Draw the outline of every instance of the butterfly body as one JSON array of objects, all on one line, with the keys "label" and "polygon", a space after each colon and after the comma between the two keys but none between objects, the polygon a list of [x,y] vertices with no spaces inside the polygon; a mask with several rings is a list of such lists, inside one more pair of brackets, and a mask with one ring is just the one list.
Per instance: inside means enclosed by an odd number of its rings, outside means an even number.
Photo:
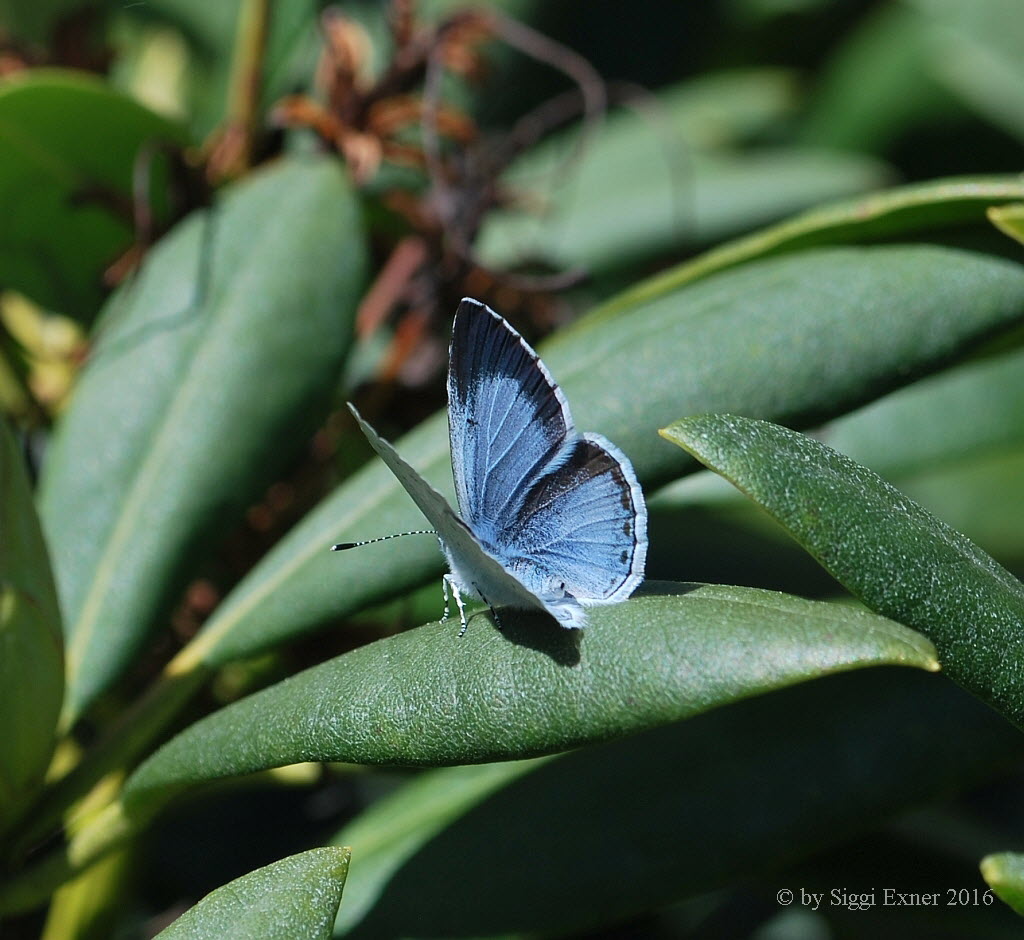
[{"label": "butterfly body", "polygon": [[448,379],[450,442],[459,513],[355,413],[365,436],[435,528],[451,572],[445,585],[452,582],[465,629],[460,592],[479,597],[490,606],[545,611],[567,629],[586,626],[585,606],[616,603],[630,596],[642,579],[647,548],[646,513],[642,492],[627,457],[600,435],[576,433],[565,397],[533,350],[504,319],[484,305],[466,298],[460,305],[454,322]]}]

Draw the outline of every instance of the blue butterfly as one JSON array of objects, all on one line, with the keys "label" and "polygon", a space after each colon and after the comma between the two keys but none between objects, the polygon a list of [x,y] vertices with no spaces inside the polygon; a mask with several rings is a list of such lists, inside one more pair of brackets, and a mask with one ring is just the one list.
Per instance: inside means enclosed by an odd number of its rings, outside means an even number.
[{"label": "blue butterfly", "polygon": [[546,611],[565,628],[577,629],[586,626],[586,606],[619,603],[630,596],[643,579],[647,547],[647,515],[642,491],[628,458],[601,435],[576,432],[565,397],[533,349],[502,317],[483,304],[468,298],[461,301],[454,320],[448,377],[449,425],[453,473],[460,515],[350,407],[367,439],[434,527],[451,572],[443,577],[446,620],[450,590],[459,609],[462,637],[467,627],[462,594],[479,597],[490,607]]}]

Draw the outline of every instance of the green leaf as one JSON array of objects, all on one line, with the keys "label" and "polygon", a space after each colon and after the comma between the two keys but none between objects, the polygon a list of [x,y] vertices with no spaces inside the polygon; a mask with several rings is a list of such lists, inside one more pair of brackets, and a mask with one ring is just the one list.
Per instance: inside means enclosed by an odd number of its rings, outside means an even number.
[{"label": "green leaf", "polygon": [[122,912],[134,902],[132,888],[136,882],[134,875],[138,864],[138,847],[129,843],[107,854],[76,877],[64,882],[49,900],[45,927],[39,940],[99,940],[114,934]]},{"label": "green leaf", "polygon": [[[846,411],[951,360],[986,337],[1019,323],[1024,313],[1024,271],[1017,264],[942,247],[892,247],[820,250],[752,264],[650,299],[583,318],[542,346],[541,355],[567,396],[578,428],[601,432],[628,454],[647,489],[679,473],[688,466],[654,431],[684,413],[732,410],[807,426]],[[226,599],[191,646],[189,655],[210,665],[223,664],[419,584],[441,569],[441,557],[434,540],[408,538],[339,555],[328,552],[330,544],[420,528],[424,522],[410,499],[383,465],[375,461],[340,487],[284,539]],[[397,448],[436,488],[452,494],[446,417],[439,413],[400,442]]]},{"label": "green leaf", "polygon": [[1004,453],[998,453],[960,464],[938,465],[929,471],[897,479],[901,491],[933,512],[954,528],[966,535],[1015,571],[1024,563],[1024,500],[1020,499],[1021,481],[1024,477],[1024,447]]},{"label": "green leaf", "polygon": [[[451,768],[428,772],[377,803],[337,834],[337,841],[351,846],[356,859],[339,919],[339,934],[353,928],[353,936],[497,936],[519,932],[561,935],[611,923],[662,905],[764,875],[774,892],[792,884],[780,870],[822,848],[847,844],[852,836],[872,831],[900,812],[937,800],[1020,761],[1021,736],[1010,724],[942,677],[903,670],[865,670],[777,691],[637,736],[569,753],[545,762]],[[452,905],[448,891],[459,884],[459,905]],[[737,935],[720,927],[705,936]]]},{"label": "green leaf", "polygon": [[[518,159],[503,179],[503,185],[543,203],[542,211],[531,213],[520,209],[490,213],[482,228],[477,251],[490,266],[505,267],[524,259],[540,258],[556,266],[607,270],[680,246],[706,242],[751,229],[816,203],[876,188],[888,180],[888,171],[878,161],[854,154],[807,148],[770,148],[735,152],[713,149],[717,129],[707,115],[716,113],[716,98],[725,100],[725,114],[717,131],[718,138],[729,136],[730,110],[737,111],[734,101],[752,81],[747,73],[720,76],[717,87],[706,79],[660,92],[637,111],[617,111],[593,134],[582,137],[576,127],[554,136]],[[747,99],[755,103],[766,96],[747,91]]]},{"label": "green leaf", "polygon": [[951,0],[909,0],[909,5],[920,13],[922,21],[928,25],[928,52],[932,72],[978,113],[1021,140],[1024,136],[1024,111],[1019,92],[1024,73],[1021,63],[1024,52],[1024,32],[1016,0],[980,0],[967,4]]},{"label": "green leaf", "polygon": [[[55,70],[33,70],[0,81],[0,201],[5,207],[5,238],[0,253],[0,282],[27,295],[41,305],[87,322],[93,318],[104,295],[102,273],[132,242],[130,215],[133,169],[144,145],[157,143],[182,144],[185,138],[182,129],[89,75]],[[110,204],[121,203],[126,209],[118,213]]]},{"label": "green leaf", "polygon": [[622,604],[592,610],[592,628],[582,632],[560,630],[546,617],[503,611],[501,632],[482,614],[473,618],[467,636],[458,640],[452,623],[435,623],[373,643],[306,671],[209,716],[173,739],[140,767],[125,786],[126,806],[161,790],[304,760],[328,760],[391,765],[441,765],[515,759],[551,753],[674,721],[762,691],[857,666],[893,663],[935,669],[930,645],[898,625],[859,610],[759,590],[707,585],[668,585],[671,594],[636,597]]},{"label": "green leaf", "polygon": [[347,881],[346,903],[338,918],[337,929],[343,932],[361,921],[396,872],[429,842],[494,793],[512,784],[520,777],[542,766],[549,758],[453,767],[421,774],[395,792],[380,800],[339,833],[334,841],[338,844],[358,845],[358,863]]},{"label": "green leaf", "polygon": [[989,219],[1000,231],[1019,242],[1024,244],[1024,203],[1013,203],[1005,206],[991,207],[988,212]]},{"label": "green leaf", "polygon": [[[704,73],[679,84],[661,89],[649,99],[641,96],[635,100],[636,108],[647,113],[653,120],[648,126],[654,134],[675,133],[686,146],[706,150],[719,150],[738,145],[768,130],[793,114],[799,103],[798,77],[795,72],[777,68],[743,68]],[[615,126],[624,116],[611,115],[606,121],[606,131],[614,137],[625,137],[626,133]],[[541,146],[530,151],[532,159],[541,159],[532,155],[548,148],[555,150],[565,146],[548,138]],[[577,131],[571,130],[560,136],[573,137]]]},{"label": "green leaf", "polygon": [[829,446],[874,469],[888,479],[940,469],[1024,447],[1024,348],[970,363],[909,385],[829,425],[820,436]]},{"label": "green leaf", "polygon": [[926,239],[935,237],[937,230],[982,221],[993,205],[1024,199],[1024,181],[1018,175],[953,178],[899,187],[808,211],[778,224],[710,250],[674,268],[641,282],[604,304],[600,309],[609,312],[650,300],[707,276],[754,259],[807,248],[825,243],[870,242],[922,233]]},{"label": "green leaf", "polygon": [[0,742],[0,833],[11,825],[42,779],[53,750],[55,729],[63,695],[63,656],[60,615],[47,550],[33,504],[32,492],[17,444],[4,422],[0,420]]},{"label": "green leaf", "polygon": [[[815,431],[816,438],[876,472],[1012,569],[1024,559],[1024,501],[1018,497],[1024,466],[1024,350],[1019,350],[975,360],[909,385]],[[657,530],[659,513],[677,512],[698,506],[720,510],[709,523],[720,535],[699,535],[706,540],[703,554],[717,541],[726,541],[734,551],[752,551],[738,547],[736,531],[728,528],[721,509],[746,529],[772,526],[795,554],[801,552],[789,538],[728,482],[708,471],[678,480],[648,497],[653,529]],[[769,585],[788,590],[790,582],[767,581]],[[785,568],[791,572],[800,559],[789,559]],[[695,534],[685,533],[691,543]]]},{"label": "green leaf", "polygon": [[100,340],[53,438],[42,480],[42,516],[51,542],[66,621],[69,686],[64,718],[70,722],[118,675],[194,564],[205,539],[267,485],[325,414],[351,339],[351,323],[364,274],[365,247],[356,205],[342,170],[333,161],[285,161],[239,185],[212,214],[198,213],[176,228],[153,252],[140,276],[116,294],[105,313]]},{"label": "green leaf", "polygon": [[953,530],[870,471],[816,441],[774,424],[728,415],[709,415],[683,419],[661,432],[741,489],[779,521],[833,576],[872,609],[924,633],[936,643],[945,673],[1020,726],[1024,720],[1024,585],[969,540]]},{"label": "green leaf", "polygon": [[327,847],[309,850],[253,871],[215,890],[156,936],[161,940],[247,940],[258,937],[262,940],[313,940],[331,937],[347,874],[350,854],[347,849]]},{"label": "green leaf", "polygon": [[653,136],[646,151],[637,148],[644,126],[640,117],[632,117],[637,126],[630,128],[635,150],[597,166],[597,152],[572,174],[572,182],[555,186],[557,203],[536,216],[502,211],[490,214],[481,234],[480,256],[493,268],[510,267],[524,260],[540,259],[556,267],[577,267],[590,271],[621,267],[666,251],[712,242],[754,229],[812,205],[880,187],[889,176],[876,162],[858,156],[795,148],[782,148],[742,154],[695,155],[688,160],[685,171],[674,171]]},{"label": "green leaf", "polygon": [[1024,855],[1009,852],[989,855],[983,859],[980,865],[981,874],[997,896],[1019,914],[1024,916]]},{"label": "green leaf", "polygon": [[876,152],[884,152],[923,124],[957,114],[955,104],[938,84],[931,69],[926,21],[905,3],[874,5],[854,28],[839,37],[838,49],[829,56],[822,73],[810,88],[810,101],[799,134],[801,140],[811,145]]}]

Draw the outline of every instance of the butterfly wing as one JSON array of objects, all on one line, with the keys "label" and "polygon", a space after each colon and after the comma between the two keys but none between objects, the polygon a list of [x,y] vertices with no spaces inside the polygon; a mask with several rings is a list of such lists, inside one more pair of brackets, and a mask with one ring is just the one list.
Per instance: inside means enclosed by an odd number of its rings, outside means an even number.
[{"label": "butterfly wing", "polygon": [[508,572],[500,563],[485,552],[475,536],[449,505],[446,499],[401,457],[396,450],[367,424],[351,403],[350,409],[371,446],[392,472],[436,531],[456,579],[464,589],[473,590],[492,603],[526,609],[546,609],[545,605],[517,578]]},{"label": "butterfly wing", "polygon": [[566,399],[534,351],[505,320],[485,305],[466,297],[460,304],[454,321],[448,378],[449,424],[454,479],[459,507],[464,519],[488,547],[498,543],[510,517],[532,482],[557,458],[567,437],[575,433]]},{"label": "butterfly wing", "polygon": [[586,434],[564,445],[564,458],[532,485],[518,511],[516,526],[510,530],[510,554],[525,559],[518,577],[543,600],[549,588],[566,592],[585,606],[616,603],[629,597],[643,579],[647,548],[647,514],[642,492],[632,467],[625,455],[600,435]]},{"label": "butterfly wing", "polygon": [[628,597],[642,580],[647,549],[646,511],[641,490],[627,458],[600,435],[576,435],[566,399],[534,351],[506,321],[485,305],[467,298],[460,303],[454,323],[448,378],[450,440],[454,480],[462,517],[351,408],[365,436],[437,531],[454,576],[462,588],[472,589],[493,605],[545,610],[567,628],[585,626],[584,605],[615,603]]}]

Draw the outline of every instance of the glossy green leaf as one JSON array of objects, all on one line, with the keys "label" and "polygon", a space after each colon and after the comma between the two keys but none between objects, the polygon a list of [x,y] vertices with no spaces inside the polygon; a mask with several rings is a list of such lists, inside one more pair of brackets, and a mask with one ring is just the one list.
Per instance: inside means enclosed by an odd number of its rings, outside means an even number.
[{"label": "glossy green leaf", "polygon": [[661,433],[728,479],[776,518],[833,576],[872,609],[922,632],[935,642],[945,673],[1020,726],[1024,722],[1024,585],[969,540],[934,517],[869,470],[816,441],[777,425],[729,415],[709,415],[683,419]]},{"label": "glossy green leaf", "polygon": [[462,640],[452,622],[432,624],[370,644],[300,674],[206,717],[167,744],[137,770],[126,785],[125,800],[144,802],[152,792],[304,760],[328,760],[391,765],[441,765],[515,759],[551,753],[667,723],[765,690],[857,666],[893,663],[936,669],[930,645],[900,626],[862,611],[764,591],[709,585],[666,585],[667,594],[636,597],[626,603],[593,609],[590,628],[582,632],[558,630],[549,618],[504,611],[500,633],[486,615],[476,615]]},{"label": "glossy green leaf", "polygon": [[586,136],[578,152],[580,129],[572,128],[531,149],[512,166],[503,183],[513,191],[532,194],[526,202],[541,203],[540,211],[530,212],[521,208],[488,214],[476,249],[487,263],[498,268],[536,257],[560,267],[580,267],[590,270],[620,267],[641,257],[746,231],[812,205],[884,185],[890,174],[879,162],[859,155],[810,149],[786,148],[731,152],[705,148],[710,139],[701,95],[684,85],[657,96],[639,112],[618,112],[594,133]]},{"label": "glossy green leaf", "polygon": [[35,510],[31,489],[18,446],[4,422],[0,420],[0,742],[0,833],[11,824],[41,781],[53,750],[55,731],[63,693],[63,656],[60,615],[47,551]]},{"label": "glossy green leaf", "polygon": [[[1018,323],[1024,315],[1024,272],[1018,265],[973,253],[930,247],[818,250],[749,265],[627,307],[608,308],[555,335],[540,352],[568,398],[578,428],[602,432],[629,455],[646,488],[680,473],[688,464],[654,433],[682,413],[732,410],[806,426],[844,412],[951,360],[985,337]],[[406,538],[337,555],[327,551],[330,544],[421,528],[424,522],[409,497],[381,463],[375,461],[340,487],[284,539],[223,602],[190,649],[190,654],[213,666],[244,655],[419,584],[441,569],[442,560],[434,539]],[[434,486],[452,494],[445,414],[439,414],[399,442],[398,449]]]},{"label": "glossy green leaf", "polygon": [[933,238],[937,230],[983,221],[991,207],[1024,198],[1024,179],[1016,175],[955,178],[905,186],[810,210],[778,224],[710,250],[689,261],[644,281],[602,305],[604,311],[614,311],[646,301],[718,272],[755,259],[827,243],[868,242],[922,234],[926,238]]},{"label": "glossy green leaf", "polygon": [[[339,935],[351,930],[352,936],[494,936],[517,932],[563,934],[609,924],[652,908],[762,875],[775,890],[799,886],[779,872],[824,847],[842,845],[910,808],[941,799],[1020,760],[1023,748],[1018,730],[944,678],[905,670],[867,670],[792,687],[630,738],[573,752],[545,762],[430,771],[377,803],[338,834],[337,841],[351,846],[356,860],[339,917]],[[450,885],[459,884],[459,905],[451,905]],[[720,927],[706,936],[739,935]],[[880,868],[880,860],[864,859],[866,866]]]},{"label": "glossy green leaf", "polygon": [[1017,853],[999,853],[984,857],[980,866],[982,876],[998,897],[1019,914],[1024,916],[1024,855]]},{"label": "glossy green leaf", "polygon": [[51,70],[36,70],[0,80],[0,202],[5,208],[5,235],[0,251],[0,283],[24,293],[43,306],[82,320],[92,320],[104,296],[102,271],[132,244],[131,201],[133,168],[144,147],[161,143],[179,145],[185,141],[182,129],[89,75]]},{"label": "glossy green leaf", "polygon": [[215,211],[192,216],[155,248],[141,274],[114,297],[101,323],[101,335],[69,408],[56,429],[42,480],[42,516],[52,546],[66,624],[69,684],[65,719],[72,720],[120,672],[195,561],[206,537],[264,487],[325,414],[351,338],[350,325],[364,274],[365,248],[356,206],[342,170],[332,161],[283,162],[237,186]]},{"label": "glossy green leaf", "polygon": [[[878,188],[889,180],[884,168],[864,157],[796,149],[780,149],[741,154],[696,155],[684,161],[686,169],[674,170],[659,151],[656,137],[648,152],[624,154],[616,164],[589,169],[593,164],[585,162],[570,182],[556,186],[559,203],[534,217],[522,211],[492,213],[481,234],[480,256],[493,267],[508,267],[525,260],[539,259],[557,267],[594,271],[625,265],[642,258],[735,236],[822,202]],[[643,140],[639,128],[633,127],[632,140]]]},{"label": "glossy green leaf", "polygon": [[160,940],[300,940],[315,940],[330,937],[347,875],[350,854],[347,849],[326,847],[309,850],[253,871],[215,890],[156,936]]}]

